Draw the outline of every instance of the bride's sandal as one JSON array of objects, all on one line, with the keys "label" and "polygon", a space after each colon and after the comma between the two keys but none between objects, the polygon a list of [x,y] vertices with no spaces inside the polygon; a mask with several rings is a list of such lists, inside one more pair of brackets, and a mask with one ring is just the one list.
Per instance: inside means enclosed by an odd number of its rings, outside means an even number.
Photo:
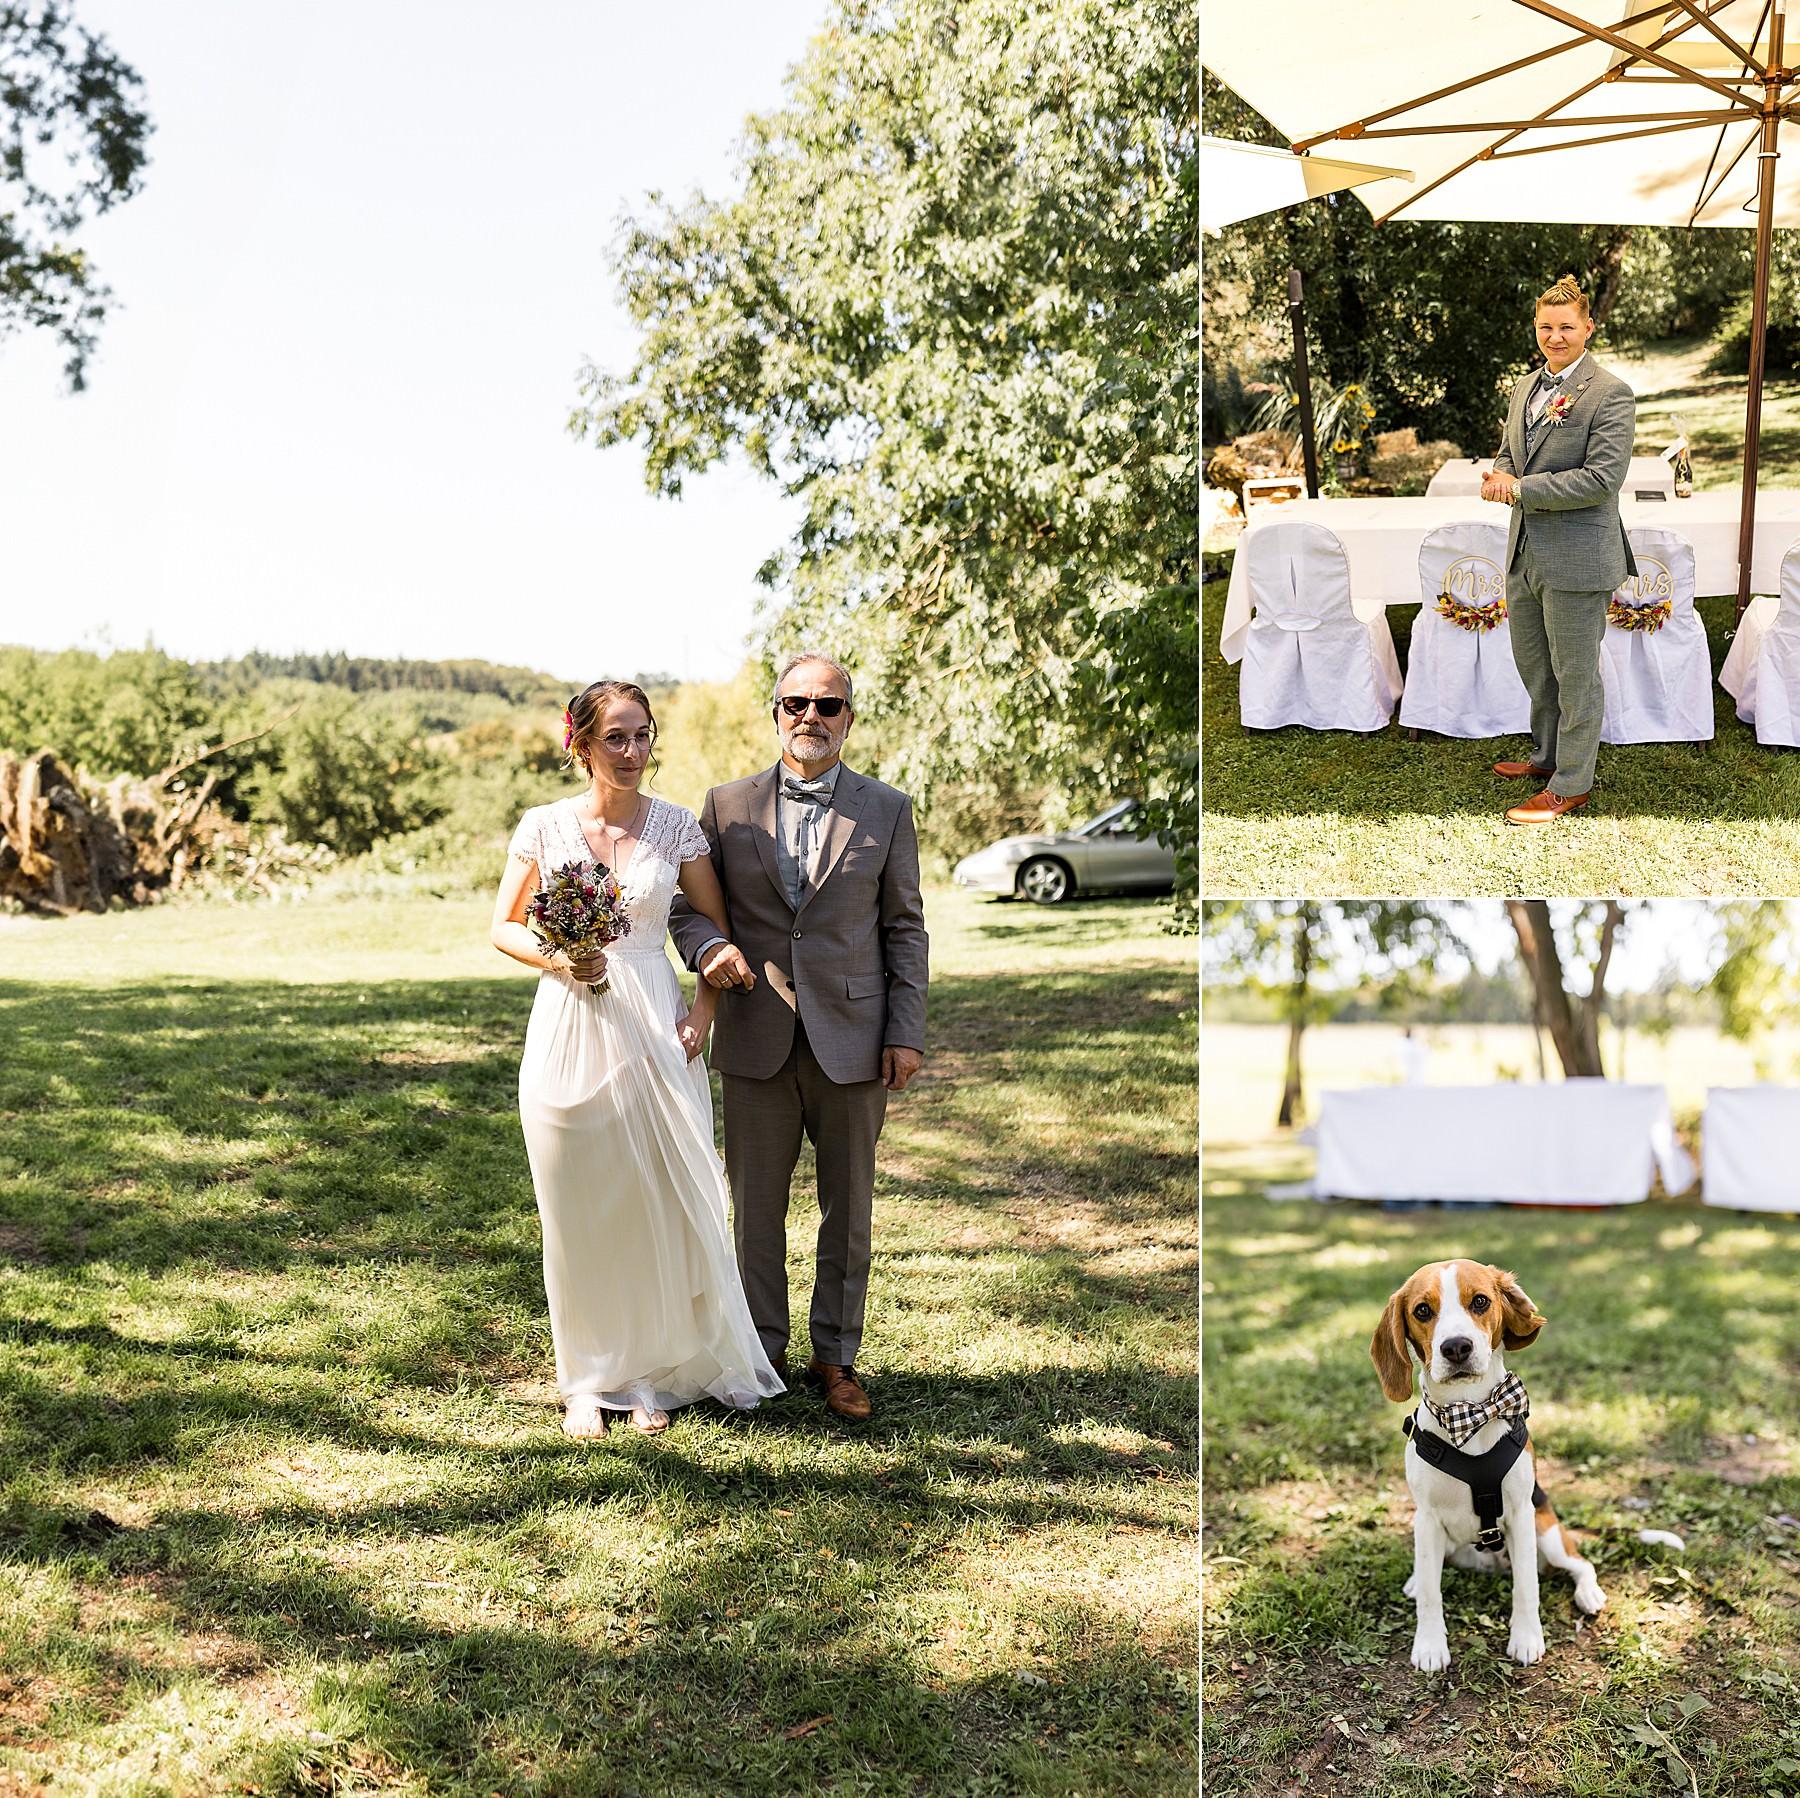
[{"label": "bride's sandal", "polygon": [[633,1429],[641,1434],[650,1435],[661,1433],[669,1427],[669,1417],[665,1411],[634,1407],[631,1415]]},{"label": "bride's sandal", "polygon": [[592,1395],[579,1395],[570,1400],[565,1411],[562,1427],[565,1434],[577,1440],[596,1440],[605,1436],[610,1426],[609,1414]]}]

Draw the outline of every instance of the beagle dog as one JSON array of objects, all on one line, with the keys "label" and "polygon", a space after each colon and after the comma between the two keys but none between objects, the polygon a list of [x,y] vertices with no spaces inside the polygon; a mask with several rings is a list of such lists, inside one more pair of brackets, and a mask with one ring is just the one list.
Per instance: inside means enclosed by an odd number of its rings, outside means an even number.
[{"label": "beagle dog", "polygon": [[1579,1555],[1536,1482],[1524,1387],[1505,1369],[1504,1354],[1531,1345],[1546,1322],[1511,1273],[1486,1264],[1459,1259],[1422,1266],[1391,1296],[1372,1340],[1371,1354],[1387,1399],[1400,1404],[1412,1397],[1414,1359],[1420,1365],[1422,1402],[1407,1423],[1406,1478],[1415,1503],[1413,1572],[1403,1591],[1416,1601],[1417,1621],[1410,1661],[1421,1672],[1441,1671],[1449,1666],[1440,1580],[1446,1556],[1457,1567],[1491,1571],[1511,1563],[1513,1584],[1508,1655],[1523,1666],[1537,1662],[1546,1653],[1539,1612],[1539,1570],[1547,1564],[1572,1575],[1576,1607],[1592,1615],[1606,1603],[1592,1565]]}]

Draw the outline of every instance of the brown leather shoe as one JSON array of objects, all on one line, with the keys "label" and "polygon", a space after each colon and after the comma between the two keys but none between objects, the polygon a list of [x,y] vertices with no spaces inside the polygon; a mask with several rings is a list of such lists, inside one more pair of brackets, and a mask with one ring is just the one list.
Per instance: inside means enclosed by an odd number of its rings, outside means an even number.
[{"label": "brown leather shoe", "polygon": [[806,1374],[808,1382],[822,1387],[827,1408],[840,1416],[853,1421],[866,1421],[871,1416],[871,1405],[867,1393],[858,1380],[853,1366],[839,1366],[823,1362],[816,1354],[809,1362]]},{"label": "brown leather shoe", "polygon": [[788,1365],[785,1351],[769,1356],[772,1369],[779,1378],[786,1382]]},{"label": "brown leather shoe", "polygon": [[1508,809],[1505,815],[1507,822],[1514,824],[1531,824],[1550,823],[1588,804],[1589,795],[1562,796],[1546,789],[1522,804]]},{"label": "brown leather shoe", "polygon": [[1493,769],[1496,775],[1506,778],[1519,778],[1530,777],[1547,779],[1554,773],[1554,769],[1539,766],[1528,761],[1502,761],[1494,764]]}]

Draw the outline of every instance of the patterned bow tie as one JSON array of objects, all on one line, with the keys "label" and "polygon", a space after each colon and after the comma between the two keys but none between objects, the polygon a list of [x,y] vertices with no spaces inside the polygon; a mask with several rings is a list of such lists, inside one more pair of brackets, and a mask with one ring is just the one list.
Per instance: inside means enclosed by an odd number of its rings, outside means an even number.
[{"label": "patterned bow tie", "polygon": [[1526,1390],[1518,1376],[1507,1372],[1485,1400],[1473,1402],[1454,1401],[1440,1408],[1428,1395],[1422,1394],[1424,1405],[1445,1432],[1452,1444],[1459,1447],[1489,1421],[1495,1418],[1516,1417],[1524,1420],[1529,1414],[1529,1402]]},{"label": "patterned bow tie", "polygon": [[1540,386],[1548,388],[1559,386],[1565,378],[1563,374],[1552,374],[1546,365],[1540,372]]},{"label": "patterned bow tie", "polygon": [[793,802],[824,807],[829,806],[832,790],[831,785],[822,781],[809,783],[783,776],[781,784],[781,792],[783,797]]}]

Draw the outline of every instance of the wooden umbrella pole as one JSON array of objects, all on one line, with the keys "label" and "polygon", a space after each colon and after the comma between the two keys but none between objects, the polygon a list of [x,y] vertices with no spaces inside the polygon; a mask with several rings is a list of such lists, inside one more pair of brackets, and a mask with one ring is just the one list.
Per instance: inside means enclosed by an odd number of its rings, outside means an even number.
[{"label": "wooden umbrella pole", "polygon": [[1319,497],[1319,478],[1309,373],[1304,329],[1302,275],[1298,268],[1289,268],[1289,308],[1294,340],[1294,358],[1306,489],[1309,498]]},{"label": "wooden umbrella pole", "polygon": [[1772,226],[1780,108],[1780,63],[1785,8],[1778,3],[1771,24],[1771,57],[1758,162],[1758,207],[1740,523],[1736,620],[1740,621],[1749,604],[1752,569],[1761,408],[1766,349],[1768,287],[1772,248]]}]

